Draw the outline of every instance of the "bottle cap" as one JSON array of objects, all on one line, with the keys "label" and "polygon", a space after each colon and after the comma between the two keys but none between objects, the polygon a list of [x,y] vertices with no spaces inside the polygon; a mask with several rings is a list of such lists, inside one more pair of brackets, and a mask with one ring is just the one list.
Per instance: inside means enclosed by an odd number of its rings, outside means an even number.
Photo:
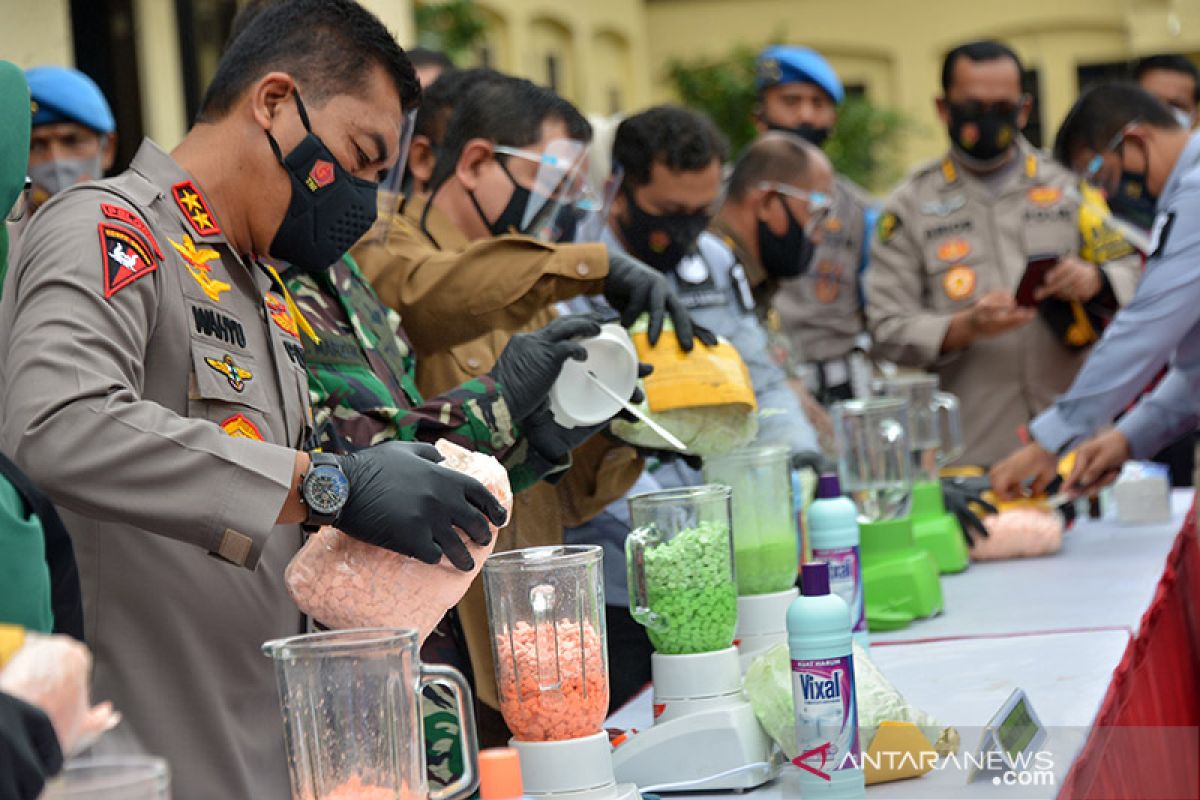
[{"label": "bottle cap", "polygon": [[523,796],[523,786],[520,765],[519,752],[514,748],[493,748],[480,751],[478,755],[478,764],[480,779],[479,789],[481,800],[515,800]]},{"label": "bottle cap", "polygon": [[801,568],[801,593],[805,596],[818,596],[830,594],[829,564],[824,561],[804,563]]},{"label": "bottle cap", "polygon": [[817,499],[831,499],[841,497],[840,483],[837,474],[831,473],[825,473],[820,476],[818,481],[815,495]]}]

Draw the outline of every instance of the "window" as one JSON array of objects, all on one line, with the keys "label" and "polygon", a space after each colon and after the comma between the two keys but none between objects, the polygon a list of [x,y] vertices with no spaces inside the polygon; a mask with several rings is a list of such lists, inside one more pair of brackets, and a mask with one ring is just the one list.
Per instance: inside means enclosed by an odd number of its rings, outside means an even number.
[{"label": "window", "polygon": [[546,70],[547,86],[553,91],[557,93],[560,91],[560,68],[559,57],[554,53],[548,53],[546,56]]},{"label": "window", "polygon": [[1084,65],[1080,65],[1076,68],[1078,88],[1080,93],[1097,84],[1106,82],[1128,80],[1130,76],[1128,62],[1123,61],[1107,62]]},{"label": "window", "polygon": [[76,67],[96,81],[108,101],[114,116],[118,134],[116,155],[111,174],[116,174],[127,167],[140,144],[144,134],[136,41],[133,26],[134,12],[132,0],[72,0],[70,9]]},{"label": "window", "polygon": [[195,119],[204,93],[216,70],[216,66],[224,50],[233,19],[238,10],[236,0],[175,0],[180,52],[185,95],[185,106],[189,122]]},{"label": "window", "polygon": [[1035,147],[1043,147],[1043,134],[1039,76],[1036,68],[1023,71],[1022,78],[1022,91],[1032,98],[1032,106],[1028,122],[1023,132],[1026,139]]}]

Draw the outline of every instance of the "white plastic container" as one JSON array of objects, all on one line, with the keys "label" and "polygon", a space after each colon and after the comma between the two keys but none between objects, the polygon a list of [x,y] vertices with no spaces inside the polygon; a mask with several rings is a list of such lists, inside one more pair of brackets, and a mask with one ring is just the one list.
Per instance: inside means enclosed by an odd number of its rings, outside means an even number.
[{"label": "white plastic container", "polygon": [[629,398],[632,394],[637,382],[638,360],[637,352],[627,332],[618,324],[610,323],[602,326],[600,335],[580,341],[587,353],[586,361],[567,360],[549,395],[550,409],[556,422],[563,427],[570,428],[601,424],[612,418],[621,408],[620,404],[601,390],[587,373],[591,371],[605,385],[620,397]]},{"label": "white plastic container", "polygon": [[866,796],[858,727],[849,609],[840,597],[830,591],[828,565],[821,561],[803,564],[801,571],[802,592],[788,610],[787,618],[798,748],[797,766],[803,764],[799,778],[803,800],[856,800]]},{"label": "white plastic container", "polygon": [[868,629],[865,610],[860,549],[860,536],[856,507],[850,499],[841,495],[837,475],[825,474],[819,479],[816,497],[809,507],[807,514],[809,544],[812,549],[812,561],[826,561],[829,565],[831,590],[846,603],[850,611],[854,637],[862,647],[868,647]]}]

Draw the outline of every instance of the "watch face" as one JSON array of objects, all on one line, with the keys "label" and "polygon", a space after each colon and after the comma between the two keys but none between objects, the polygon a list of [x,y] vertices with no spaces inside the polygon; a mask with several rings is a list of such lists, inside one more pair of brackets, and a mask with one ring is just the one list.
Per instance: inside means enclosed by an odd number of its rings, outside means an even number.
[{"label": "watch face", "polygon": [[344,504],[349,495],[349,485],[347,479],[340,469],[326,465],[314,467],[304,484],[304,500],[314,512],[324,515],[335,515]]}]

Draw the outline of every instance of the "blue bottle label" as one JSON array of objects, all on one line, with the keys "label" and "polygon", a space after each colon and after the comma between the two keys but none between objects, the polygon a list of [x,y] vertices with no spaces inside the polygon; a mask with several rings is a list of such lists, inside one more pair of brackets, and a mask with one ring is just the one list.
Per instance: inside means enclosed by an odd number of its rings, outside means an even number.
[{"label": "blue bottle label", "polygon": [[859,546],[834,548],[814,549],[813,560],[829,562],[830,590],[842,599],[850,609],[853,633],[867,632],[862,583],[861,564]]},{"label": "blue bottle label", "polygon": [[792,659],[791,664],[799,755],[793,760],[793,764],[823,780],[831,781],[833,772],[859,768],[861,761],[854,684],[852,655],[837,658],[806,660]]}]

